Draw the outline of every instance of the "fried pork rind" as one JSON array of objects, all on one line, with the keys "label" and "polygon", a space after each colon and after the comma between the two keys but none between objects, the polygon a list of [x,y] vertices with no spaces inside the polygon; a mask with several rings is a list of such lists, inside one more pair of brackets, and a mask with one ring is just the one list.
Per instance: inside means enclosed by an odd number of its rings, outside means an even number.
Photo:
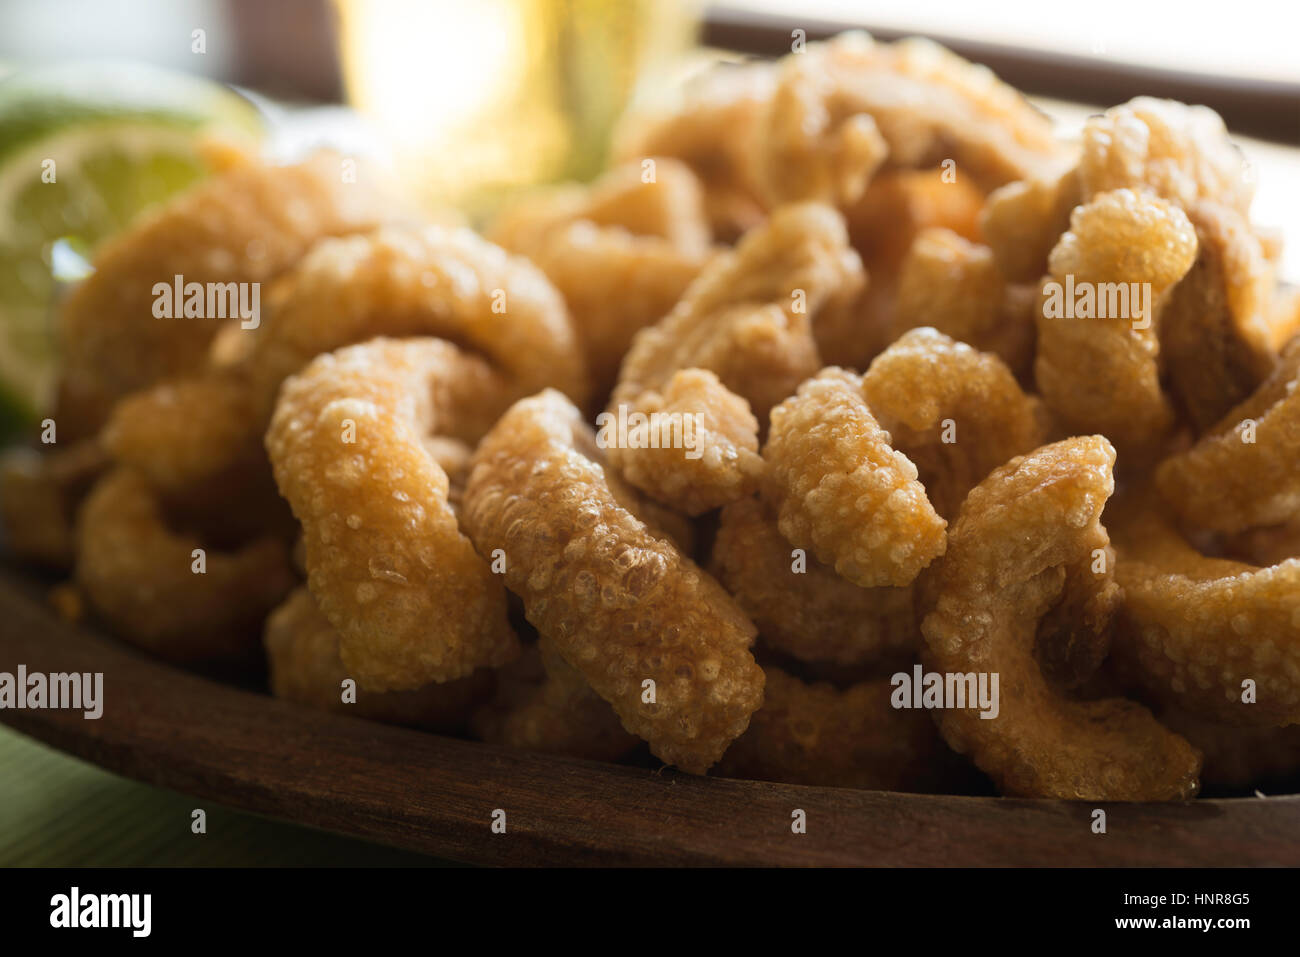
[{"label": "fried pork rind", "polygon": [[968,176],[986,190],[1054,168],[1062,161],[1063,150],[1054,136],[1050,120],[985,68],[970,63],[930,41],[912,37],[893,44],[879,44],[863,33],[847,33],[785,57],[760,147],[764,152],[760,165],[768,193],[778,199],[811,198],[855,200],[882,159],[882,139],[890,167],[931,167],[952,158],[960,175]]},{"label": "fried pork rind", "polygon": [[1186,741],[1162,727],[1144,707],[1124,699],[1073,701],[1051,685],[1042,671],[1034,649],[1042,618],[1064,599],[1071,575],[1089,574],[1098,551],[1109,544],[1099,518],[1113,487],[1114,448],[1099,435],[1050,444],[997,469],[969,494],[949,535],[948,551],[924,583],[923,660],[927,669],[946,674],[997,673],[1001,689],[998,717],[985,720],[977,710],[951,708],[937,712],[942,734],[952,748],[973,758],[1006,795],[1102,800],[1184,799],[1196,794],[1200,759]]},{"label": "fried pork rind", "polygon": [[[842,219],[829,206],[802,204],[780,208],[765,224],[746,235],[736,249],[713,260],[664,320],[638,333],[625,359],[607,411],[615,420],[680,404],[682,411],[702,413],[712,434],[701,459],[687,459],[680,448],[609,448],[609,459],[632,484],[656,499],[693,514],[742,497],[755,489],[760,467],[756,454],[758,433],[771,407],[821,366],[814,337],[818,323],[836,311],[848,310],[863,281],[859,259],[849,247]],[[677,374],[694,368],[716,373],[717,385],[691,373],[684,382]],[[753,417],[742,414],[729,392],[740,396],[753,411]],[[693,398],[675,404],[673,395]]]},{"label": "fried pork rind", "polygon": [[822,371],[772,412],[770,432],[762,454],[768,468],[763,493],[777,510],[780,531],[792,545],[809,550],[848,580],[864,588],[907,585],[945,549],[945,522],[936,512],[918,478],[917,468],[904,454],[892,448],[890,434],[878,424],[862,394],[862,378],[834,367]]},{"label": "fried pork rind", "polygon": [[648,111],[636,109],[623,118],[616,132],[613,151],[616,161],[639,161],[654,156],[674,157],[686,163],[703,182],[705,208],[715,237],[727,243],[761,222],[765,211],[758,197],[761,190],[755,161],[759,134],[776,84],[776,68],[772,63],[756,62],[741,65],[722,64],[696,77],[680,91],[677,101]]},{"label": "fried pork rind", "polygon": [[874,360],[862,378],[862,393],[873,416],[892,438],[891,445],[914,463],[929,500],[940,515],[954,519],[966,494],[996,467],[1045,443],[1047,436],[1046,414],[1039,399],[1024,394],[1011,371],[996,355],[982,353],[929,327],[909,330]]},{"label": "fried pork rind", "polygon": [[25,447],[11,449],[0,456],[0,523],[5,547],[16,559],[66,572],[72,567],[75,551],[75,515],[77,507],[95,481],[102,475],[109,463],[100,445],[93,440],[80,440],[65,447],[41,452]]},{"label": "fried pork rind", "polygon": [[[1050,255],[1050,277],[1044,282],[1042,307],[1038,316],[1038,350],[1035,365],[1036,382],[1047,406],[1065,428],[1074,433],[1101,432],[1125,452],[1149,454],[1173,427],[1174,412],[1160,385],[1156,313],[1166,290],[1186,274],[1196,255],[1196,233],[1181,209],[1150,194],[1121,189],[1101,194],[1073,211],[1070,230],[1063,235]],[[1068,306],[1068,276],[1073,278],[1075,294],[1092,289],[1098,306],[1128,315],[1082,318],[1064,312],[1049,317],[1049,283],[1055,283],[1062,311]],[[1150,286],[1149,315],[1141,315],[1128,293]]]},{"label": "fried pork rind", "polygon": [[265,441],[277,483],[304,528],[308,585],[328,620],[340,632],[340,658],[360,687],[372,691],[408,690],[469,676],[476,668],[505,665],[518,652],[518,642],[507,621],[504,588],[461,531],[448,499],[449,480],[424,443],[433,434],[457,436],[459,430],[491,419],[511,398],[511,389],[487,363],[440,339],[376,340],[319,357],[285,382]]},{"label": "fried pork rind", "polygon": [[763,464],[758,452],[758,423],[745,400],[726,389],[713,372],[692,367],[676,372],[661,390],[642,393],[633,411],[660,427],[648,426],[645,438],[633,440],[636,444],[620,445],[616,431],[622,411],[605,412],[600,418],[598,440],[624,479],[637,488],[688,515],[698,515],[752,492],[757,487]]},{"label": "fried pork rind", "polygon": [[1032,314],[1037,298],[1029,288],[1010,286],[995,263],[990,248],[969,242],[947,229],[926,229],[916,239],[901,268],[890,336],[891,342],[909,329],[928,326],[981,350],[996,353],[1021,380],[1030,378],[1035,346],[1035,325]]},{"label": "fried pork rind", "polygon": [[1121,189],[1148,190],[1188,211],[1198,200],[1211,200],[1233,208],[1245,218],[1255,190],[1253,178],[1245,175],[1245,159],[1228,138],[1222,119],[1210,108],[1148,97],[1139,97],[1088,119],[1082,133],[1082,152],[1078,168],[1083,200],[1100,193]]},{"label": "fried pork rind", "polygon": [[779,532],[775,516],[755,497],[735,501],[722,509],[709,568],[758,628],[762,642],[799,660],[849,666],[870,666],[911,663],[919,638],[911,587],[861,588],[806,554],[803,571],[795,571],[796,558],[791,545]]},{"label": "fried pork rind", "polygon": [[1073,168],[1059,176],[1042,179],[1021,180],[1004,185],[990,194],[980,215],[980,233],[990,248],[997,266],[1010,282],[1035,282],[1046,272],[1050,253],[1063,233],[1069,230],[1071,211],[1083,201],[1077,168]]},{"label": "fried pork rind", "polygon": [[[262,538],[233,549],[217,549],[187,533],[173,528],[147,484],[128,469],[116,469],[100,479],[82,506],[78,519],[75,582],[96,614],[119,637],[170,660],[194,665],[241,659],[256,650],[261,620],[295,585],[287,544],[276,538]],[[203,549],[204,573],[195,572],[196,549]]]},{"label": "fried pork rind", "polygon": [[494,700],[474,715],[473,728],[479,738],[490,743],[536,751],[565,754],[595,760],[616,761],[638,746],[639,739],[625,730],[609,704],[597,694],[577,670],[565,662],[549,641],[543,640],[537,648],[529,648],[517,662],[501,670],[498,692]]},{"label": "fried pork rind", "polygon": [[301,164],[289,166],[242,165],[218,175],[179,196],[107,244],[94,258],[95,272],[74,288],[58,312],[58,332],[63,364],[56,417],[66,437],[90,435],[103,422],[115,400],[167,377],[195,371],[204,363],[210,341],[224,323],[218,318],[181,317],[183,303],[174,303],[178,318],[157,318],[154,313],[156,283],[173,286],[177,275],[188,283],[265,283],[285,271],[321,237],[369,230],[391,215],[387,205],[360,183],[342,183],[338,156],[323,153]]},{"label": "fried pork rind", "polygon": [[264,641],[272,693],[278,697],[313,708],[386,723],[416,727],[449,734],[463,729],[473,708],[491,693],[494,683],[492,672],[482,669],[465,678],[408,691],[376,692],[357,689],[354,703],[343,702],[343,682],[351,677],[339,657],[339,634],[320,611],[308,588],[300,587],[266,619]]},{"label": "fried pork rind", "polygon": [[1300,384],[1300,339],[1293,340],[1283,351],[1274,370],[1253,395],[1234,408],[1191,448],[1164,459],[1155,475],[1160,492],[1183,518],[1215,531],[1235,532],[1254,527],[1273,525],[1300,518]]},{"label": "fried pork rind", "polygon": [[[587,398],[588,383],[574,332],[562,299],[544,276],[524,258],[509,255],[465,229],[431,226],[385,228],[368,235],[323,240],[269,293],[265,321],[250,336],[246,350],[232,365],[218,366],[179,384],[167,383],[123,403],[112,416],[104,441],[118,459],[140,470],[170,497],[216,486],[239,486],[241,476],[262,465],[260,444],[282,382],[319,355],[378,336],[437,336],[486,357],[510,384],[515,398],[548,384],[563,389],[580,402]],[[498,407],[465,408],[449,435],[475,442],[491,424]]]},{"label": "fried pork rind", "polygon": [[[1115,651],[1154,696],[1202,719],[1233,725],[1278,726],[1300,723],[1300,558],[1293,558],[1265,568],[1231,560],[1206,557],[1191,546],[1163,514],[1154,497],[1138,497],[1115,515],[1112,523],[1118,555],[1117,578],[1126,593],[1115,641]],[[1244,702],[1247,679],[1254,683],[1256,701]]]},{"label": "fried pork rind", "polygon": [[[756,630],[720,585],[630,513],[610,492],[595,437],[576,408],[559,393],[549,390],[513,405],[479,446],[465,496],[464,522],[482,555],[501,548],[506,556],[506,584],[523,599],[528,620],[613,708],[627,730],[647,741],[656,757],[692,773],[703,773],[743,731],[762,700],[763,675],[749,651]],[[655,701],[644,701],[646,679],[654,680]]]},{"label": "fried pork rind", "polygon": [[1250,396],[1270,372],[1277,356],[1272,340],[1271,293],[1275,279],[1260,242],[1243,216],[1232,208],[1201,199],[1186,209],[1198,235],[1197,257],[1190,271],[1173,287],[1162,312],[1160,335],[1169,387],[1199,433],[1213,426],[1223,415]]},{"label": "fried pork rind", "polygon": [[888,678],[856,684],[842,691],[827,683],[807,684],[773,667],[767,667],[766,701],[751,721],[749,730],[730,747],[716,771],[721,775],[805,785],[921,792],[939,790],[954,762],[925,710],[892,708],[891,682]]},{"label": "fried pork rind", "polygon": [[[569,306],[594,384],[593,394],[602,399],[614,384],[621,359],[636,332],[666,316],[712,255],[700,184],[688,167],[677,160],[662,157],[630,162],[613,169],[589,188],[567,187],[522,200],[499,215],[486,235],[506,248],[531,258],[555,284]],[[653,177],[648,177],[646,163],[653,163]]]}]

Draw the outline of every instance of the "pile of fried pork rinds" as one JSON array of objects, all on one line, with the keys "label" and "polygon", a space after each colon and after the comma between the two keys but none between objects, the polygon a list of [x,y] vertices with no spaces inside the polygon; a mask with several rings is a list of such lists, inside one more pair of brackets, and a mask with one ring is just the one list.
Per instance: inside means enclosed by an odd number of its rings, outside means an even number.
[{"label": "pile of fried pork rinds", "polygon": [[[431,223],[339,176],[337,156],[277,168],[249,161],[196,188],[109,244],[59,310],[64,363],[54,447],[11,453],[0,477],[9,548],[24,559],[72,572],[58,604],[161,656],[190,665],[236,662],[265,651],[274,693],[309,706],[479,737],[489,742],[613,761],[648,750],[679,769],[808,784],[908,790],[983,789],[976,768],[1003,794],[1115,800],[1191,798],[1201,786],[1252,787],[1300,771],[1300,303],[1274,276],[1280,243],[1248,221],[1252,174],[1211,111],[1143,97],[1090,118],[1075,143],[990,73],[922,40],[885,45],[854,33],[774,62],[715,67],[658,110],[627,116],[615,139],[616,166],[593,185],[545,189],[512,203],[480,234]],[[172,278],[266,284],[260,325],[153,317],[149,289]],[[998,676],[996,716],[971,707],[900,708],[894,673]],[[1126,315],[1061,317],[1046,304],[1054,288],[1139,288]],[[690,443],[610,437],[608,422],[693,423]]]}]

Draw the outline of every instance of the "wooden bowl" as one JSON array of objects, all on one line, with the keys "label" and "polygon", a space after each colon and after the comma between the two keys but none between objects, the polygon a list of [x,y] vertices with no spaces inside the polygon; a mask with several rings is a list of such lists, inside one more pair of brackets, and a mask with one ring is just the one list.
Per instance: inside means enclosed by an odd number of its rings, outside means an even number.
[{"label": "wooden bowl", "polygon": [[[103,717],[87,721],[78,710],[0,710],[0,719],[28,735],[122,775],[256,813],[474,864],[630,865],[1153,866],[1300,865],[1300,795],[1163,804],[1127,804],[918,795],[697,777],[504,749],[310,710],[168,667],[135,650],[55,618],[27,582],[0,575],[0,671],[104,673]],[[1091,832],[1093,809],[1106,809],[1107,834]],[[792,833],[792,811],[806,812],[807,833]],[[506,811],[506,833],[492,833],[495,810]]]}]

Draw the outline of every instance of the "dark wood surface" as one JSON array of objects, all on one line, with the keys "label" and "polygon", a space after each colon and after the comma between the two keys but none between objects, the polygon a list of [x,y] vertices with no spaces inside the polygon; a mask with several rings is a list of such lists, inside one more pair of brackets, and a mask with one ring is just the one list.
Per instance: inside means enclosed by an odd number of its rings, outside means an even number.
[{"label": "dark wood surface", "polygon": [[[1106,107],[1143,94],[1213,107],[1234,132],[1293,145],[1300,144],[1300,84],[1160,69],[1122,61],[1062,54],[1057,52],[977,41],[939,34],[925,34],[965,58],[989,67],[1002,79],[1022,92]],[[719,4],[707,8],[701,36],[706,44],[772,58],[790,52],[792,29],[803,29],[808,40],[824,39],[848,29],[866,29],[880,40],[891,41],[916,33],[872,26],[869,22],[839,22],[763,14]],[[864,5],[864,17],[870,17],[869,6]]]},{"label": "dark wood surface", "polygon": [[[170,668],[110,640],[55,620],[23,584],[0,578],[0,671],[104,672],[104,717],[85,721],[80,712],[0,710],[0,719],[28,735],[126,776],[241,809],[470,863],[509,865],[1248,865],[1300,865],[1300,796],[1196,802],[1183,805],[1106,805],[1109,833],[1095,836],[1090,829],[1092,804],[883,793],[692,777],[666,769],[656,772],[496,748],[307,710]],[[795,835],[790,826],[794,808],[807,812],[807,834]],[[506,811],[507,833],[492,834],[489,821],[496,808]]]}]

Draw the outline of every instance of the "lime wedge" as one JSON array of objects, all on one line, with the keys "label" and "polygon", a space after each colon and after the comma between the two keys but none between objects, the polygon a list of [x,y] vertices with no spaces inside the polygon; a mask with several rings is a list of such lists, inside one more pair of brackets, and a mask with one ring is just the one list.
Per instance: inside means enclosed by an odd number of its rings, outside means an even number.
[{"label": "lime wedge", "polygon": [[49,406],[57,358],[50,318],[57,287],[52,257],[55,244],[62,240],[85,255],[144,211],[189,186],[213,170],[205,144],[214,139],[251,142],[261,133],[258,110],[240,96],[218,84],[135,64],[73,64],[18,73],[0,81],[0,442]]}]

